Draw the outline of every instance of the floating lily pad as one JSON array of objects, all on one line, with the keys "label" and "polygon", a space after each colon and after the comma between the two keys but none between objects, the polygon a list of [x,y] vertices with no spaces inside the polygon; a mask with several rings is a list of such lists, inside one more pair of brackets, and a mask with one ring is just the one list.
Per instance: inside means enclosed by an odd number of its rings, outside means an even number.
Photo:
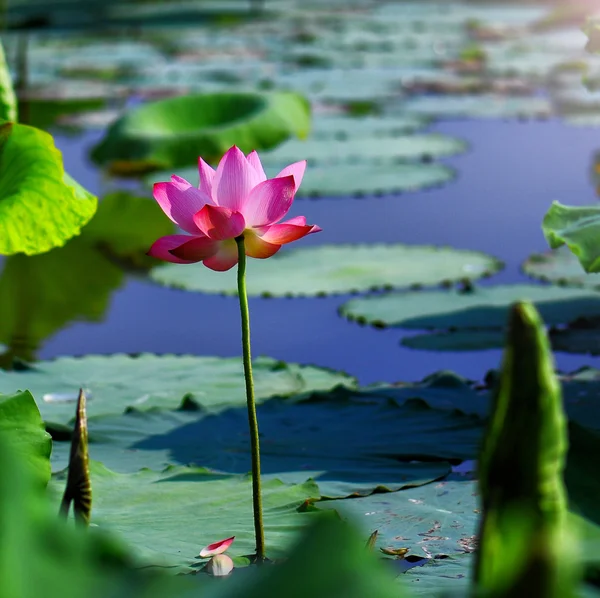
[{"label": "floating lily pad", "polygon": [[533,118],[548,117],[552,111],[547,99],[536,97],[513,97],[497,95],[488,95],[484,94],[471,96],[424,96],[408,100],[402,105],[403,112],[412,113],[425,116],[434,117],[493,118]]},{"label": "floating lily pad", "polygon": [[398,194],[433,187],[441,186],[455,178],[455,170],[441,164],[431,164],[413,163],[406,164],[371,165],[357,164],[338,164],[307,169],[301,185],[296,195],[298,197],[345,197],[352,196],[359,197],[371,195]]},{"label": "floating lily pad", "polygon": [[565,247],[562,247],[553,251],[541,254],[534,254],[525,261],[522,266],[524,272],[532,278],[563,285],[582,287],[593,289],[600,289],[600,274],[596,273],[586,273],[583,268],[578,258]]},{"label": "floating lily pad", "polygon": [[600,303],[598,294],[590,290],[565,288],[554,286],[530,285],[501,285],[490,287],[476,287],[471,290],[451,290],[445,291],[390,293],[350,300],[340,308],[340,312],[350,319],[374,324],[414,329],[435,329],[439,330],[504,328],[510,306],[518,300],[528,300],[533,302],[546,323],[551,325],[567,323],[579,317],[600,316]]},{"label": "floating lily pad", "polygon": [[315,116],[312,124],[311,139],[336,139],[340,140],[352,137],[395,137],[409,133],[413,133],[425,127],[430,122],[427,118],[416,115],[400,115],[392,117],[378,117],[370,116],[359,118],[340,116]]},{"label": "floating lily pad", "polygon": [[0,165],[0,254],[25,253],[29,255],[44,252],[64,244],[67,240],[80,232],[82,226],[88,222],[96,210],[96,199],[77,184],[65,173],[60,152],[55,148],[52,137],[40,130],[20,124],[3,123],[0,127],[0,152],[2,159]]},{"label": "floating lily pad", "polygon": [[440,352],[449,351],[453,352],[458,351],[477,351],[503,348],[505,340],[505,332],[502,330],[474,330],[461,330],[449,332],[425,334],[420,334],[402,338],[401,343],[404,346],[413,349]]},{"label": "floating lily pad", "polygon": [[[312,296],[322,294],[334,294],[388,287],[407,287],[413,285],[432,285],[448,280],[472,279],[490,275],[503,267],[497,259],[478,252],[428,246],[397,245],[326,245],[302,249],[284,250],[268,260],[250,260],[248,264],[248,294],[253,295],[284,296]],[[170,264],[153,269],[151,275],[154,280],[163,285],[210,293],[237,294],[236,272],[235,268],[227,272],[213,272],[199,263],[185,266]]]},{"label": "floating lily pad", "polygon": [[218,160],[231,145],[237,145],[246,153],[254,149],[270,149],[293,135],[306,136],[309,126],[309,106],[305,99],[294,93],[275,92],[271,93],[227,93],[183,96],[142,105],[129,111],[109,128],[105,137],[92,151],[92,158],[100,164],[110,166],[114,172],[140,171],[190,165],[196,163],[199,155],[212,162]]},{"label": "floating lily pad", "polygon": [[[56,423],[66,423],[73,419],[78,388],[83,387],[88,395],[87,411],[89,416],[121,413],[129,407],[148,409],[154,407],[177,408],[185,395],[190,395],[207,411],[218,411],[230,405],[245,405],[245,383],[241,359],[235,358],[142,355],[135,357],[119,354],[110,356],[65,357],[50,361],[37,363],[24,370],[14,371],[0,371],[0,389],[29,389],[34,396],[45,421]],[[354,387],[354,379],[344,374],[314,367],[289,364],[264,357],[254,360],[255,390],[259,400],[274,396],[285,396],[320,389],[328,389],[340,384]]]},{"label": "floating lily pad", "polygon": [[[274,475],[288,482],[300,483],[310,477],[318,482],[321,495],[336,498],[369,494],[375,491],[392,491],[428,483],[449,473],[448,460],[456,461],[475,457],[477,453],[483,423],[481,419],[444,408],[438,410],[419,398],[393,401],[376,391],[355,393],[350,388],[304,396],[300,401],[272,399],[257,408],[261,431],[261,468],[264,475]],[[249,436],[246,409],[242,405],[214,415],[181,411],[132,412],[117,416],[91,418],[89,423],[91,457],[118,471],[131,472],[143,467],[161,468],[169,464],[193,464],[231,473],[246,473],[250,467]],[[67,459],[67,443],[55,443],[53,467],[63,467]]]},{"label": "floating lily pad", "polygon": [[359,514],[369,513],[368,523],[370,528],[379,530],[378,541],[385,546],[396,547],[408,547],[411,553],[426,557],[440,554],[455,555],[462,553],[472,554],[476,546],[475,534],[478,517],[477,488],[475,482],[467,478],[454,474],[446,480],[433,484],[397,493],[370,496],[350,501],[331,501],[324,504],[319,504],[319,508],[333,508],[345,516],[358,519]]},{"label": "floating lily pad", "polygon": [[[133,550],[133,555],[147,565],[185,571],[204,562],[197,558],[202,547],[224,536],[235,536],[236,540],[229,552],[232,556],[253,554],[255,550],[252,511],[252,485],[249,476],[218,474],[200,468],[170,467],[160,473],[145,470],[132,474],[118,474],[107,469],[101,464],[92,461],[92,486],[94,490],[92,521],[102,529],[116,533],[124,539]],[[263,505],[266,542],[269,558],[282,557],[297,538],[297,533],[317,516],[318,512],[298,512],[299,507],[307,500],[320,497],[316,483],[308,481],[300,485],[290,485],[274,479],[263,483]],[[62,490],[66,477],[64,473],[54,477],[50,485],[58,495]]]},{"label": "floating lily pad", "polygon": [[[454,179],[456,172],[445,165],[435,163],[429,164],[420,163],[400,164],[357,164],[335,164],[319,167],[309,166],[305,173],[302,183],[295,197],[361,197],[371,195],[398,194],[442,185]],[[198,168],[178,169],[178,175],[191,182],[198,180]],[[148,178],[149,183],[170,180],[170,172],[160,172]],[[281,168],[266,166],[267,175],[275,176]]]},{"label": "floating lily pad", "polygon": [[417,134],[397,137],[351,137],[345,140],[329,140],[309,139],[305,141],[292,140],[285,143],[273,151],[261,155],[261,160],[265,166],[276,164],[289,164],[305,158],[310,164],[323,165],[348,162],[365,163],[372,162],[379,163],[424,160],[454,155],[465,151],[467,146],[464,141],[447,136],[436,134]]}]

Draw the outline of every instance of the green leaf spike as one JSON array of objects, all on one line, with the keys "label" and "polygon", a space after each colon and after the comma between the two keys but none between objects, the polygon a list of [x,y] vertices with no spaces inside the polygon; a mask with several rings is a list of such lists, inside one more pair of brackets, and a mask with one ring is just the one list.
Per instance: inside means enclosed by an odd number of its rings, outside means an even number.
[{"label": "green leaf spike", "polygon": [[479,464],[479,487],[483,515],[480,525],[479,549],[474,570],[474,582],[479,595],[496,598],[514,596],[527,596],[531,598],[568,598],[575,595],[576,577],[568,559],[571,550],[565,550],[567,505],[563,476],[567,447],[567,433],[560,386],[554,371],[554,365],[543,323],[534,306],[526,301],[512,305],[500,382],[494,398],[493,409],[481,452]]},{"label": "green leaf spike", "polygon": [[67,482],[61,505],[61,512],[66,518],[72,501],[76,520],[83,525],[89,525],[92,502],[92,492],[90,478],[87,419],[86,410],[86,399],[83,389],[80,389],[78,397],[76,419],[71,445]]}]

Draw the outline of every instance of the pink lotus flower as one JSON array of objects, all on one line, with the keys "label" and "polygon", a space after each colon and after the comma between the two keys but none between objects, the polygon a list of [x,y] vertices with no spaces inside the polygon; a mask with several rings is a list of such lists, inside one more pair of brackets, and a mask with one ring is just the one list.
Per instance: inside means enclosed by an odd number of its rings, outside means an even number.
[{"label": "pink lotus flower", "polygon": [[171,235],[157,239],[147,254],[174,263],[192,263],[201,261],[212,270],[227,271],[238,262],[236,238],[243,234],[246,256],[263,259],[273,256],[282,246],[322,229],[315,225],[307,225],[305,217],[300,216],[278,223],[289,211],[296,191],[302,180],[306,165],[305,161],[294,163],[284,169],[273,179],[267,179],[257,153],[253,151],[247,157],[234,145],[226,152],[215,171],[203,159],[199,158],[200,186],[196,188],[183,178],[173,175],[170,181],[154,184],[154,196],[166,215],[182,229],[191,235]]}]

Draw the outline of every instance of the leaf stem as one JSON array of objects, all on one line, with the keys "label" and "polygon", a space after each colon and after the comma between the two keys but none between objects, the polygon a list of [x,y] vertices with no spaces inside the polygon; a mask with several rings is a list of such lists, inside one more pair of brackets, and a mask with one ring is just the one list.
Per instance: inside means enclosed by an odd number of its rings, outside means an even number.
[{"label": "leaf stem", "polygon": [[246,260],[244,238],[243,234],[236,238],[238,253],[238,263],[237,280],[242,329],[242,337],[243,359],[248,416],[251,444],[252,472],[253,507],[256,544],[256,558],[258,563],[262,563],[265,559],[265,548],[260,471],[260,457],[259,434],[254,392],[251,357],[249,311],[245,277],[246,267]]}]

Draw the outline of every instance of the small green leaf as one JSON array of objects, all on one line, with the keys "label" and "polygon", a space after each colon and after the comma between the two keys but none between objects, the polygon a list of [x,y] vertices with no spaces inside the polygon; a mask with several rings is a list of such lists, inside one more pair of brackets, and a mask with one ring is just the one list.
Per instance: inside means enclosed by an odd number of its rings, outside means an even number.
[{"label": "small green leaf", "polygon": [[96,199],[88,194],[82,196],[79,185],[76,190],[65,173],[60,152],[55,147],[51,136],[43,131],[24,125],[5,123],[0,125],[0,254],[25,253],[29,255],[44,252],[64,244],[67,240],[80,232],[82,226],[90,220],[96,210]]},{"label": "small green leaf", "polygon": [[600,206],[566,206],[555,201],[545,216],[542,225],[543,232],[551,248],[556,249],[565,243],[577,258],[586,272],[600,272]]}]

